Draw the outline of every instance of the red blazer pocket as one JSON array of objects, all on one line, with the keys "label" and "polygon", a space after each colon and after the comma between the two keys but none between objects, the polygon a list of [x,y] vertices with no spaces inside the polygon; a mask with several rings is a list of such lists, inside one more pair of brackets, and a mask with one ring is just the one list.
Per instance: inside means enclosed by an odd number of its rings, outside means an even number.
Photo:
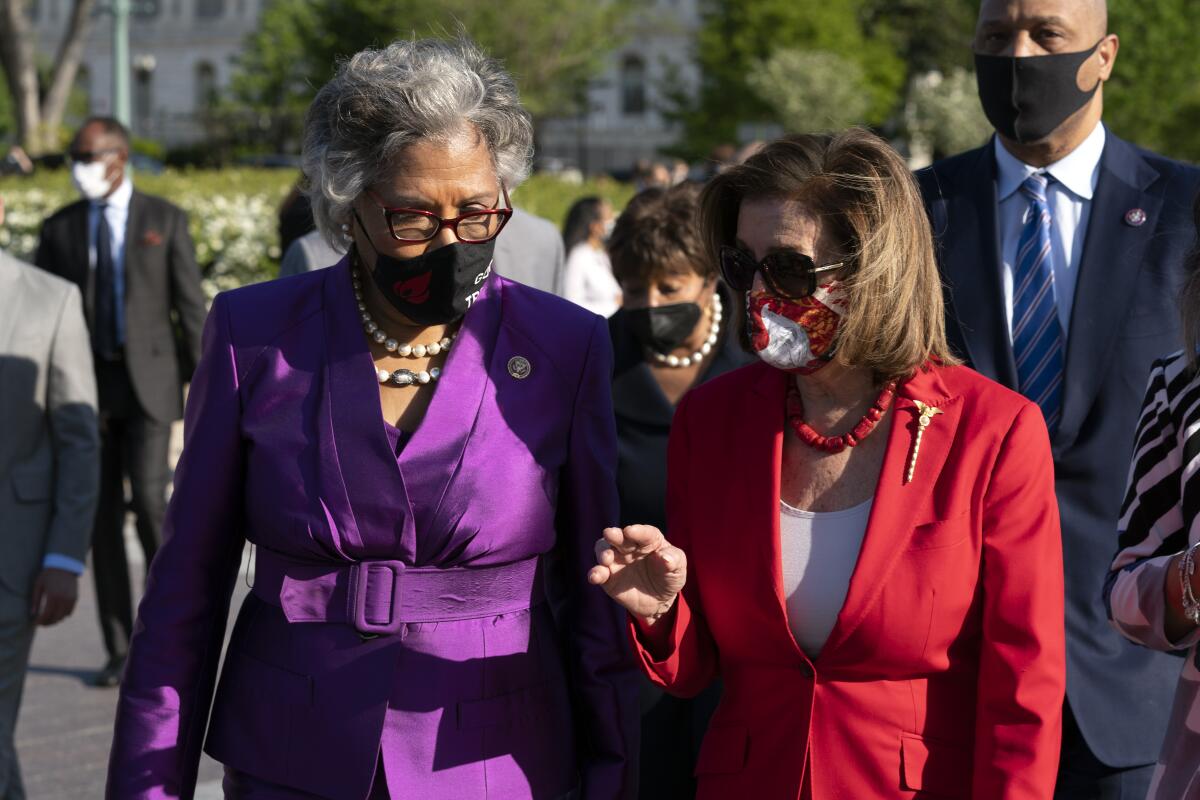
[{"label": "red blazer pocket", "polygon": [[695,775],[734,773],[743,769],[748,754],[748,730],[742,726],[718,726],[710,727],[703,740],[695,769]]},{"label": "red blazer pocket", "polygon": [[971,794],[973,754],[968,750],[943,742],[905,733],[901,735],[901,747],[903,788],[921,792],[932,797],[951,798],[968,800]]}]

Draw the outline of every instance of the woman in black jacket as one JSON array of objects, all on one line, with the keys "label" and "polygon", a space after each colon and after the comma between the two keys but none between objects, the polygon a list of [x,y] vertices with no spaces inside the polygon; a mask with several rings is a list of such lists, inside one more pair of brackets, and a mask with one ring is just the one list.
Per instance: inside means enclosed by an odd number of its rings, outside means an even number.
[{"label": "woman in black jacket", "polygon": [[[666,532],[666,489],[667,441],[676,404],[691,387],[750,362],[751,356],[740,347],[737,333],[742,299],[718,281],[716,265],[706,259],[698,223],[699,186],[687,183],[668,189],[649,189],[635,196],[617,221],[607,246],[613,269],[623,293],[622,307],[608,320],[615,360],[612,392],[619,443],[618,483],[622,526],[634,523],[652,524]],[[646,681],[642,691],[641,797],[668,800],[692,797],[696,788],[692,773],[700,742],[720,694],[719,685],[688,701],[667,695]]]}]

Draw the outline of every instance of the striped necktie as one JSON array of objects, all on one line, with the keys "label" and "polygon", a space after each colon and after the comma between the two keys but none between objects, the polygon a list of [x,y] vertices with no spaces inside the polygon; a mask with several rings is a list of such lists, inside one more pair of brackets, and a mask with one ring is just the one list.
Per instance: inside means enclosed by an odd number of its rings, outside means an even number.
[{"label": "striped necktie", "polygon": [[1064,335],[1059,319],[1055,295],[1053,261],[1051,242],[1051,216],[1047,199],[1048,175],[1037,173],[1028,177],[1021,187],[1021,192],[1030,202],[1018,243],[1013,294],[1012,339],[1020,392],[1040,406],[1050,433],[1054,434],[1060,421],[1064,356]]}]

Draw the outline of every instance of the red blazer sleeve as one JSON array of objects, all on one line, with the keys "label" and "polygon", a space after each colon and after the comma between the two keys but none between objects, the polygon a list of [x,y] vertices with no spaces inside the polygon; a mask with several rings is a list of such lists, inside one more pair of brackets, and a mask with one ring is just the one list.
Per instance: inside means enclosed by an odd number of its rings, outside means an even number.
[{"label": "red blazer sleeve", "polygon": [[973,799],[984,800],[991,798],[1042,800],[1053,794],[1059,759],[1062,705],[1065,689],[1064,584],[1060,526],[1054,483],[1054,468],[1046,428],[1038,407],[1029,403],[1018,413],[1002,444],[984,497],[982,575],[983,626],[977,696]]},{"label": "red blazer sleeve", "polygon": [[651,638],[643,634],[638,624],[631,617],[628,623],[636,654],[643,670],[651,680],[673,694],[686,697],[697,695],[719,674],[717,649],[705,621],[697,590],[698,575],[691,547],[693,523],[690,517],[690,499],[688,483],[691,455],[689,443],[689,397],[685,396],[678,406],[673,420],[668,449],[668,476],[667,497],[668,539],[688,555],[688,580],[673,609],[655,625],[666,627]]}]

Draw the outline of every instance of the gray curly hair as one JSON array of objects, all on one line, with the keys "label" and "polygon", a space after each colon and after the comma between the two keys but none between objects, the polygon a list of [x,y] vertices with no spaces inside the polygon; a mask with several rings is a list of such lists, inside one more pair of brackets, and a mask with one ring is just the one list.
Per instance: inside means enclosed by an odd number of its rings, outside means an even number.
[{"label": "gray curly hair", "polygon": [[511,190],[528,176],[533,149],[533,135],[530,117],[520,104],[515,82],[498,62],[486,56],[474,43],[464,37],[452,40],[432,39],[397,41],[383,49],[366,49],[341,63],[334,77],[318,92],[306,115],[302,164],[315,221],[326,240],[338,248],[344,248],[343,225],[350,223],[352,203],[363,191],[390,171],[397,153],[419,140],[445,140],[469,125],[479,132],[491,153],[500,180]]}]

